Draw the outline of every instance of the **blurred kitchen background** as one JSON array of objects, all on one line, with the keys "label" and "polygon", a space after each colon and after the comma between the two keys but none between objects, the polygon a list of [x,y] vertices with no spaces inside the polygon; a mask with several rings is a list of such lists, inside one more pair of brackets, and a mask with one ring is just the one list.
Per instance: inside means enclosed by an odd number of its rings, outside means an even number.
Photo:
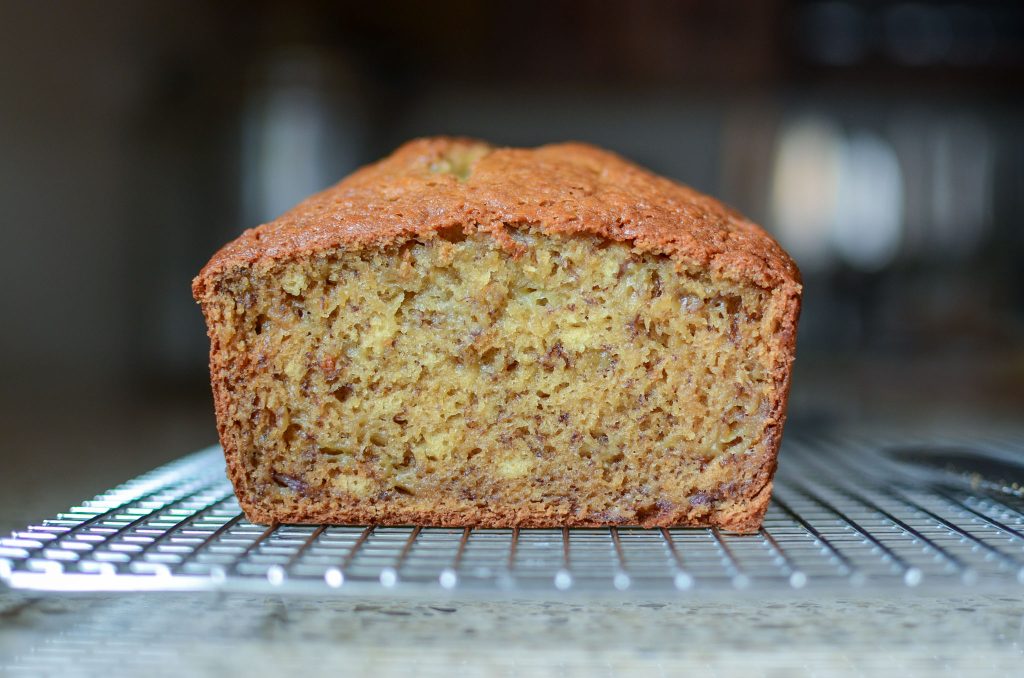
[{"label": "blurred kitchen background", "polygon": [[216,439],[206,372],[206,336],[189,288],[191,278],[220,245],[414,136],[459,133],[517,146],[577,138],[607,147],[733,205],[768,228],[797,259],[805,275],[806,294],[790,413],[793,426],[914,422],[924,426],[1019,422],[1024,406],[1024,5],[1012,2],[797,1],[717,2],[519,0],[515,2],[98,2],[2,2],[0,6],[0,184],[3,244],[0,347],[2,454],[0,529],[15,526]]}]

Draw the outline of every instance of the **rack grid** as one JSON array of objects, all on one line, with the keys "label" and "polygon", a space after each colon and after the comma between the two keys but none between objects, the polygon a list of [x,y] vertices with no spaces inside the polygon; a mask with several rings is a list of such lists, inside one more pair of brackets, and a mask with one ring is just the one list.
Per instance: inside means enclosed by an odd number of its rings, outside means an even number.
[{"label": "rack grid", "polygon": [[15,589],[81,591],[210,589],[330,594],[404,592],[512,592],[559,595],[565,592],[692,592],[752,589],[785,591],[826,586],[871,589],[886,587],[1024,586],[1024,465],[1024,433],[1012,432],[1000,435],[921,437],[905,435],[790,435],[784,446],[772,501],[762,529],[755,535],[738,535],[712,529],[610,527],[605,529],[492,529],[362,526],[259,526],[243,517],[225,475],[220,448],[209,448],[149,472],[53,518],[0,539],[0,580]]}]

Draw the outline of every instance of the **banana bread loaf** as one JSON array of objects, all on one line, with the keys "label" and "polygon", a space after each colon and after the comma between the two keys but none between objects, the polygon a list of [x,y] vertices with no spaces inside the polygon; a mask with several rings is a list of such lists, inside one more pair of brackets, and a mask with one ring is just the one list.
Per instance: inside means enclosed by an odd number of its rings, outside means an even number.
[{"label": "banana bread loaf", "polygon": [[787,254],[760,228],[714,200],[589,145],[560,143],[531,150],[496,148],[472,140],[435,138],[414,141],[271,222],[246,232],[215,255],[192,284],[209,328],[211,374],[219,434],[237,497],[249,520],[261,523],[352,523],[503,527],[638,525],[716,526],[742,532],[757,530],[767,508],[785,416],[801,291],[799,272]]}]

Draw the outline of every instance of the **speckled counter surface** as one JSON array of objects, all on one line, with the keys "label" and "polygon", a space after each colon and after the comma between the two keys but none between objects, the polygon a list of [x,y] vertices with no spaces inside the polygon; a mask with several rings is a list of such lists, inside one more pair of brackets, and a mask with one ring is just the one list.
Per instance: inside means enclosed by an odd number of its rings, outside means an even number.
[{"label": "speckled counter surface", "polygon": [[455,599],[402,601],[387,598],[326,600],[213,594],[163,594],[52,596],[0,592],[0,672],[15,675],[415,675],[683,675],[699,671],[701,676],[875,675],[1015,675],[1024,663],[1024,592],[1011,591],[943,597],[908,593],[896,598],[841,596],[755,599],[738,595],[703,599],[644,601],[630,599],[500,600]]}]

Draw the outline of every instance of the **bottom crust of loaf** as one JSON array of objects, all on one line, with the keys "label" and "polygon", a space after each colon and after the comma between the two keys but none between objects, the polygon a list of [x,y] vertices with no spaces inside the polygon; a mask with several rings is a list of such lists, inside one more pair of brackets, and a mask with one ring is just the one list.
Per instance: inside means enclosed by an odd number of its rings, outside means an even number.
[{"label": "bottom crust of loaf", "polygon": [[663,504],[630,520],[617,520],[599,516],[581,517],[571,512],[560,514],[556,511],[511,507],[489,507],[468,513],[463,506],[445,507],[443,501],[435,508],[420,510],[389,506],[369,507],[362,503],[305,509],[298,507],[287,513],[271,510],[246,501],[244,495],[238,498],[248,521],[263,525],[292,524],[365,525],[394,526],[414,525],[443,527],[498,528],[544,528],[567,527],[592,528],[632,525],[648,528],[671,527],[716,527],[727,531],[747,534],[759,531],[770,500],[772,486],[770,482],[751,498],[720,501],[712,511]]},{"label": "bottom crust of loaf", "polygon": [[579,236],[550,236],[525,231],[514,233],[522,254],[514,258],[488,235],[454,232],[409,242],[393,251],[331,252],[265,269],[236,271],[218,282],[203,303],[212,340],[211,367],[221,440],[240,505],[252,522],[494,527],[709,526],[743,533],[758,530],[768,505],[784,416],[797,300],[792,291],[763,289],[682,270],[668,258],[634,253],[628,245]]}]

